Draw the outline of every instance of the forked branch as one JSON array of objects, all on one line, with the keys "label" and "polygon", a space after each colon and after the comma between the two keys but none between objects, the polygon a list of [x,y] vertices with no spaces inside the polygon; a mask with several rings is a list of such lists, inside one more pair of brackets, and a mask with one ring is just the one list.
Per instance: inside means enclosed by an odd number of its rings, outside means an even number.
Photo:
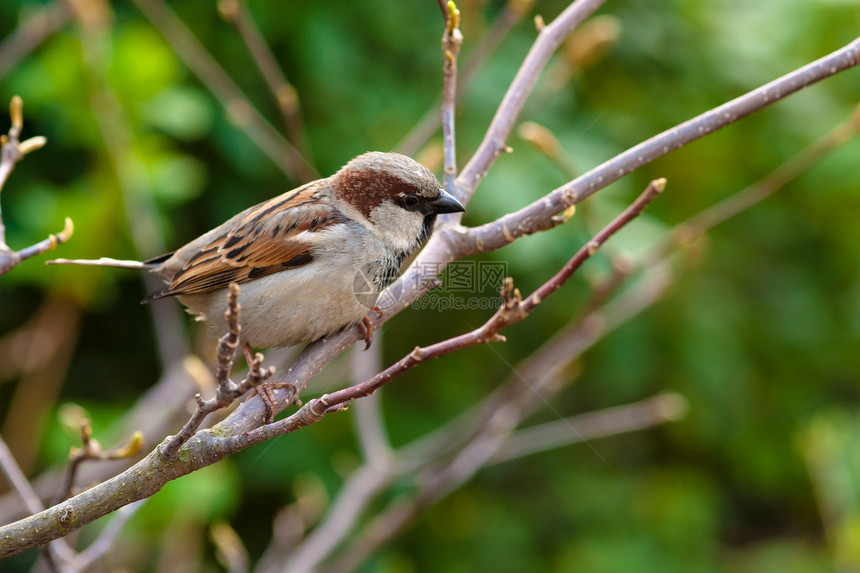
[{"label": "forked branch", "polygon": [[163,447],[162,454],[169,459],[175,458],[180,449],[197,431],[208,415],[231,404],[240,396],[266,382],[276,372],[274,367],[263,368],[263,354],[257,353],[249,363],[249,371],[246,377],[237,384],[229,378],[239,344],[239,336],[241,329],[239,322],[240,310],[238,299],[240,288],[238,284],[232,283],[228,286],[226,318],[228,323],[228,332],[218,342],[216,354],[218,362],[216,377],[217,384],[215,396],[207,400],[203,399],[200,393],[195,394],[197,409],[180,431]]},{"label": "forked branch", "polygon": [[665,188],[666,179],[659,179],[652,182],[635,201],[577,252],[556,275],[523,300],[518,289],[513,288],[513,279],[505,278],[501,291],[503,304],[484,325],[468,333],[425,347],[418,347],[393,365],[367,381],[311,400],[289,417],[230,439],[243,448],[278,435],[292,432],[318,421],[331,412],[342,411],[351,401],[371,394],[395,378],[421,363],[456,351],[490,342],[501,342],[505,340],[500,331],[524,319],[551,294],[563,285],[608,239],[641,214],[644,210]]},{"label": "forked branch", "polygon": [[[11,126],[7,135],[0,135],[0,193],[17,162],[27,154],[44,146],[47,141],[45,137],[39,136],[33,137],[24,141],[20,141],[20,135],[23,128],[23,104],[20,97],[14,96],[10,103]],[[51,234],[47,239],[16,252],[6,244],[5,235],[5,227],[0,209],[0,275],[4,274],[25,260],[53,249],[70,238],[73,232],[72,220],[66,217],[64,230],[57,234]]]}]

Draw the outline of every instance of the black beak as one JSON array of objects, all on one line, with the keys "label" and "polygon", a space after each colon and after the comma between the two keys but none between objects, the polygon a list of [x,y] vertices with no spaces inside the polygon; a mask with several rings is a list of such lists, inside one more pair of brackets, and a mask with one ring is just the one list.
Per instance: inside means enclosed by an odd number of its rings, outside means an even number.
[{"label": "black beak", "polygon": [[440,197],[433,201],[427,203],[432,213],[440,214],[464,212],[465,209],[460,202],[444,190],[440,188]]}]

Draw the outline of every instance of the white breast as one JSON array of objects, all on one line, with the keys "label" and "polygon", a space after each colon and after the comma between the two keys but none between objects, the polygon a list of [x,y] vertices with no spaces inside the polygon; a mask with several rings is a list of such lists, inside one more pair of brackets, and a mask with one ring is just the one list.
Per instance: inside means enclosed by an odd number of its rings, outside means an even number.
[{"label": "white breast", "polygon": [[[329,234],[312,249],[313,261],[304,267],[283,271],[241,284],[239,299],[240,310],[241,339],[254,347],[283,347],[315,340],[357,323],[368,313],[375,296],[368,297],[367,290],[361,282],[356,285],[356,277],[362,277],[368,263],[384,260],[389,250],[367,229],[358,225],[337,225],[320,232]],[[226,333],[226,288],[211,292],[178,296],[179,300],[188,307],[189,312],[206,321],[213,336],[219,337]]]}]

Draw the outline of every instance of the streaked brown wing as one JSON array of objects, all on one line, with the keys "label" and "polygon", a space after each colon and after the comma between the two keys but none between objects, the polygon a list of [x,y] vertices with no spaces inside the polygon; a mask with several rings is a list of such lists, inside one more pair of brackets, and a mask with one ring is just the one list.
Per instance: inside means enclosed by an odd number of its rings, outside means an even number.
[{"label": "streaked brown wing", "polygon": [[231,282],[241,283],[274,273],[303,266],[311,262],[310,242],[300,236],[304,231],[313,232],[342,221],[343,217],[318,195],[318,185],[310,184],[263,203],[245,212],[227,229],[204,246],[173,276],[165,289],[148,297],[144,302],[170,296],[211,291],[226,287]]}]

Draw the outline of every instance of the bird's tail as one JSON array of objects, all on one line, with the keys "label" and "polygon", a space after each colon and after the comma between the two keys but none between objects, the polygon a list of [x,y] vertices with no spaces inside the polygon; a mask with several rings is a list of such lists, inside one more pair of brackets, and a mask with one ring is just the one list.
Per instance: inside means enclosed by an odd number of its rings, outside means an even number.
[{"label": "bird's tail", "polygon": [[88,259],[58,259],[46,261],[46,264],[79,265],[88,266],[96,266],[122,268],[144,270],[155,268],[158,264],[151,261],[144,262],[128,260],[120,260],[108,258],[101,258],[92,260]]}]

